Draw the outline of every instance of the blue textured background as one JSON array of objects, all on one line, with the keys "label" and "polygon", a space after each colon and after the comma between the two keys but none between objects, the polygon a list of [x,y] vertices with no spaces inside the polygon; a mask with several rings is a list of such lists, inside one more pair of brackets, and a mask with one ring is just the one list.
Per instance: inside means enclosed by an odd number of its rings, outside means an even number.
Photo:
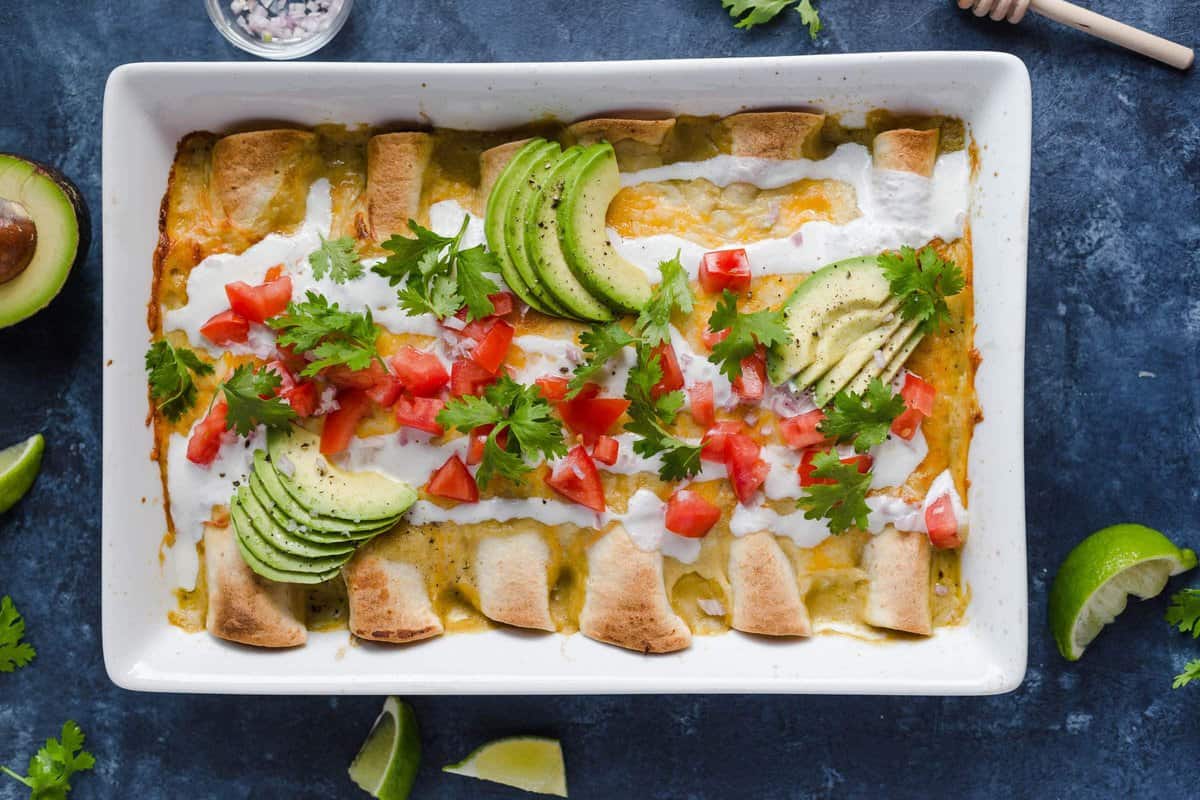
[{"label": "blue textured background", "polygon": [[[827,29],[814,45],[793,15],[752,33],[735,31],[716,0],[613,0],[584,3],[361,0],[345,30],[319,57],[339,60],[490,61],[691,57],[945,48],[1011,50],[1028,63],[1034,86],[1034,143],[1026,392],[1031,651],[1027,682],[1014,694],[982,699],[777,697],[416,698],[427,753],[416,797],[509,798],[519,794],[436,771],[484,740],[509,733],[538,732],[562,737],[576,798],[1038,797],[1197,796],[1200,688],[1172,692],[1169,679],[1200,646],[1167,629],[1163,599],[1133,606],[1076,666],[1059,659],[1043,623],[1048,579],[1068,548],[1089,531],[1126,518],[1147,523],[1196,548],[1200,324],[1200,97],[1195,73],[1178,73],[1036,18],[1016,29],[960,14],[949,0],[824,0]],[[375,698],[271,698],[138,695],[115,689],[104,673],[100,645],[99,577],[101,264],[96,240],[89,258],[48,311],[0,334],[0,444],[43,430],[49,443],[43,471],[31,495],[0,520],[0,593],[14,596],[40,655],[33,666],[0,678],[0,763],[18,765],[69,716],[85,728],[98,768],[76,780],[76,798],[326,798],[359,796],[344,772],[381,703]],[[198,0],[0,1],[0,147],[56,164],[77,181],[98,210],[103,82],[111,68],[128,61],[242,59],[211,27]],[[1195,0],[1093,0],[1092,7],[1192,45],[1200,39]],[[23,796],[12,782],[0,784],[0,798]]]}]

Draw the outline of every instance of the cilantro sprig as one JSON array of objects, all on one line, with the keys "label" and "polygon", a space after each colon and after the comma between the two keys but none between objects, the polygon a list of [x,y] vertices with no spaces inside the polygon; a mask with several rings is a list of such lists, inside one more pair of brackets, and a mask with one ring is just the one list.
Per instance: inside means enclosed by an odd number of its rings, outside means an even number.
[{"label": "cilantro sprig", "polygon": [[804,519],[825,519],[831,532],[839,535],[854,526],[865,530],[870,509],[865,500],[872,480],[872,472],[860,473],[856,464],[844,464],[835,448],[815,455],[812,463],[815,468],[812,474],[815,478],[833,480],[832,484],[816,484],[806,487],[797,505],[805,510]]},{"label": "cilantro sprig", "polygon": [[238,366],[230,376],[220,387],[227,403],[226,422],[227,429],[232,429],[242,436],[248,435],[260,424],[270,427],[283,428],[297,415],[287,402],[276,397],[281,381],[280,375],[272,369],[262,368],[256,371],[249,363]]},{"label": "cilantro sprig", "polygon": [[661,356],[645,344],[638,347],[638,360],[629,375],[625,396],[631,403],[627,411],[630,420],[624,428],[639,437],[633,443],[634,452],[648,458],[660,454],[662,463],[658,473],[664,481],[682,480],[698,474],[701,469],[701,445],[688,443],[668,432],[667,427],[673,423],[684,402],[683,392],[678,389],[655,397],[653,389],[663,378]]},{"label": "cilantro sprig", "polygon": [[[1200,589],[1189,588],[1180,591],[1173,595],[1166,613],[1166,621],[1183,633],[1192,633],[1193,638],[1200,638]],[[1182,672],[1174,677],[1172,687],[1177,689],[1187,685],[1194,680],[1200,679],[1200,659],[1193,659],[1186,664]]]},{"label": "cilantro sprig", "polygon": [[0,672],[10,673],[26,665],[34,659],[36,652],[30,644],[22,641],[25,631],[25,621],[15,607],[9,596],[4,596],[0,601]]},{"label": "cilantro sprig", "polygon": [[380,331],[375,325],[369,307],[362,312],[345,311],[320,294],[309,291],[302,303],[291,302],[283,314],[268,320],[268,325],[278,332],[278,344],[294,348],[297,352],[310,354],[314,358],[300,374],[311,377],[329,366],[344,365],[354,371],[366,369],[373,360],[382,360],[375,345]]},{"label": "cilantro sprig", "polygon": [[932,334],[952,318],[945,298],[959,293],[965,286],[965,278],[955,262],[942,259],[933,247],[927,246],[918,251],[906,246],[898,252],[886,252],[878,255],[878,262],[890,284],[890,291],[901,300],[901,313],[906,320],[919,320],[921,331]]},{"label": "cilantro sprig", "polygon": [[152,344],[145,355],[145,368],[147,372],[151,397],[157,409],[171,421],[176,421],[196,404],[197,390],[193,376],[211,375],[213,367],[199,358],[192,350],[182,347],[176,348],[164,339]]},{"label": "cilantro sprig", "polygon": [[825,411],[825,417],[818,425],[818,431],[839,442],[854,441],[855,451],[862,453],[880,444],[886,439],[892,423],[906,408],[903,398],[895,393],[878,378],[874,378],[863,393],[855,394],[843,389],[835,396],[831,406]]},{"label": "cilantro sprig", "polygon": [[95,760],[92,754],[83,749],[85,735],[74,721],[68,720],[63,726],[59,739],[48,739],[43,747],[28,761],[27,774],[23,776],[6,766],[0,766],[0,772],[20,782],[31,790],[30,800],[64,800],[71,789],[70,778],[75,774],[93,769]]},{"label": "cilantro sprig", "polygon": [[634,332],[643,343],[652,347],[670,340],[670,323],[674,313],[690,314],[693,310],[694,300],[688,276],[681,263],[679,250],[673,258],[659,263],[660,281],[653,291],[650,298],[639,314],[634,326]]},{"label": "cilantro sprig", "polygon": [[756,312],[740,312],[737,307],[738,295],[726,289],[709,318],[708,329],[713,332],[729,329],[729,334],[714,346],[708,360],[718,366],[720,372],[732,380],[740,378],[742,370],[742,360],[754,353],[759,345],[769,347],[787,342],[791,335],[786,323],[783,310],[764,309]]},{"label": "cilantro sprig", "polygon": [[358,256],[355,239],[346,237],[329,240],[321,236],[319,248],[309,255],[308,259],[314,278],[321,280],[327,275],[337,284],[343,284],[361,277],[365,269]]},{"label": "cilantro sprig", "polygon": [[567,398],[572,399],[598,374],[603,371],[608,362],[625,348],[638,342],[638,338],[628,333],[619,322],[615,321],[600,325],[595,325],[580,333],[579,337],[585,356],[584,360],[576,367],[568,384],[569,390]]},{"label": "cilantro sprig", "polygon": [[795,6],[802,23],[808,27],[810,38],[815,40],[822,27],[821,20],[812,0],[722,0],[722,5],[736,22],[735,28],[749,29],[757,25],[769,22],[790,6]]},{"label": "cilantro sprig", "polygon": [[[455,429],[469,435],[479,426],[493,425],[486,439],[482,456],[475,478],[479,488],[485,488],[495,474],[513,480],[519,480],[533,468],[526,460],[539,455],[547,460],[567,453],[561,422],[551,412],[551,406],[537,387],[519,384],[507,375],[502,375],[497,381],[486,388],[482,396],[467,395],[451,399],[436,418],[445,429]],[[503,446],[500,439],[506,431],[506,441]]]},{"label": "cilantro sprig", "polygon": [[453,315],[465,304],[468,322],[492,315],[496,310],[488,296],[499,291],[497,284],[486,275],[500,272],[497,258],[480,245],[460,250],[462,238],[467,229],[468,220],[464,219],[462,226],[454,237],[441,236],[410,219],[408,225],[413,234],[412,238],[394,235],[380,245],[391,253],[385,261],[372,267],[372,271],[388,279],[390,285],[397,288],[400,306],[411,315],[431,313],[440,319]]}]

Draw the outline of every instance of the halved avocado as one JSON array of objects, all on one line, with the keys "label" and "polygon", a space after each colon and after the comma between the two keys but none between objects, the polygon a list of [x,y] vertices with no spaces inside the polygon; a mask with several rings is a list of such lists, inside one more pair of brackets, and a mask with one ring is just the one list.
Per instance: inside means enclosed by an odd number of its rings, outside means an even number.
[{"label": "halved avocado", "polygon": [[862,309],[877,309],[891,298],[890,286],[875,256],[844,260],[817,270],[795,289],[783,306],[785,320],[792,335],[789,341],[772,349],[768,359],[768,376],[773,384],[778,385],[794,378],[816,360],[818,346],[827,328],[846,315]]},{"label": "halved avocado", "polygon": [[27,318],[43,308],[59,293],[73,267],[86,257],[90,238],[89,214],[82,196],[74,184],[52,168],[14,155],[0,153],[0,328],[8,327]]},{"label": "halved avocado", "polygon": [[381,526],[388,520],[393,520],[415,502],[418,493],[410,485],[373,471],[349,472],[330,463],[319,451],[320,436],[294,426],[290,432],[274,429],[268,434],[268,452],[280,482],[288,493],[312,515],[335,517],[355,522],[377,520]]},{"label": "halved avocado", "polygon": [[370,538],[395,524],[396,518],[380,521],[356,522],[311,514],[294,499],[283,486],[276,471],[270,462],[265,452],[260,450],[254,453],[254,468],[250,480],[252,490],[278,521],[288,527],[285,520],[290,520],[295,527],[296,534],[311,541],[329,543]]},{"label": "halved avocado", "polygon": [[586,148],[567,175],[562,200],[558,207],[558,236],[567,262],[578,279],[592,294],[619,312],[639,312],[651,297],[651,284],[644,271],[618,254],[608,239],[606,216],[610,204],[621,187],[615,152],[609,143],[602,142]]},{"label": "halved avocado", "polygon": [[485,213],[485,234],[489,250],[497,256],[505,283],[528,305],[544,313],[551,313],[530,290],[509,255],[505,237],[505,230],[509,204],[520,181],[520,177],[527,169],[531,160],[549,143],[543,138],[534,138],[519,149],[497,178],[489,195]]},{"label": "halved avocado", "polygon": [[354,552],[356,542],[324,544],[310,542],[298,537],[277,522],[260,502],[248,484],[242,483],[237,493],[237,500],[259,533],[275,548],[296,557],[311,559],[322,559],[331,557],[348,556]]},{"label": "halved avocado", "polygon": [[546,312],[559,317],[571,317],[570,310],[557,302],[549,290],[543,285],[533,267],[530,255],[526,246],[525,227],[531,213],[533,199],[548,178],[561,154],[561,148],[557,143],[545,142],[526,164],[525,169],[514,176],[516,183],[505,214],[504,239],[509,258],[519,274],[521,279]]},{"label": "halved avocado", "polygon": [[245,511],[235,499],[230,508],[230,518],[234,528],[236,540],[244,559],[254,572],[275,581],[312,584],[324,582],[337,575],[346,559],[340,559],[341,563],[331,563],[323,569],[317,569],[317,562],[308,562],[309,569],[289,569],[287,565],[303,565],[271,547],[258,533]]},{"label": "halved avocado", "polygon": [[574,275],[563,254],[558,235],[557,208],[561,202],[566,182],[566,176],[583,152],[583,147],[571,147],[562,153],[541,189],[535,194],[529,206],[524,232],[527,252],[535,272],[557,302],[575,315],[585,320],[606,321],[613,319],[613,313],[606,305],[594,297]]}]

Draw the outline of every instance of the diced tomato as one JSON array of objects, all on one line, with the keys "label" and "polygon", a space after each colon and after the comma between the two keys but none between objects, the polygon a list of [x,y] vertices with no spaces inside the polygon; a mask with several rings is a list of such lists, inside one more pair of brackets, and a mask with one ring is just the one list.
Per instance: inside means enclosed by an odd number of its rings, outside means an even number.
[{"label": "diced tomato", "polygon": [[[504,316],[512,312],[516,305],[515,298],[513,294],[509,292],[498,292],[487,295],[494,309],[492,314],[488,315],[487,319]],[[468,307],[464,306],[456,312],[455,316],[464,322],[466,321],[468,313]]]},{"label": "diced tomato", "polygon": [[558,404],[558,411],[565,425],[572,431],[580,435],[587,446],[593,445],[599,437],[608,434],[630,405],[630,401],[619,398],[598,398],[599,387],[591,383],[573,399],[563,401]]},{"label": "diced tomato", "polygon": [[248,340],[249,322],[242,316],[231,310],[227,310],[214,316],[201,326],[200,332],[213,343],[220,346],[226,346],[233,343],[244,343]]},{"label": "diced tomato", "polygon": [[426,492],[431,495],[457,500],[463,502],[477,502],[479,498],[478,486],[473,476],[457,455],[452,455],[446,462],[433,473],[426,487]]},{"label": "diced tomato", "polygon": [[544,398],[549,401],[554,402],[564,399],[568,391],[568,386],[569,382],[567,378],[552,376],[543,376],[535,380],[535,384],[539,387]]},{"label": "diced tomato", "polygon": [[730,436],[749,434],[749,430],[741,421],[727,420],[718,423],[707,431],[702,440],[701,458],[708,461],[720,463],[725,460],[727,442]]},{"label": "diced tomato", "polygon": [[292,346],[276,346],[276,361],[283,364],[288,370],[294,374],[299,373],[306,368],[309,362],[301,355],[296,353]]},{"label": "diced tomato", "polygon": [[293,287],[290,276],[283,276],[257,286],[252,286],[241,281],[225,284],[225,290],[232,310],[250,321],[261,323],[285,311],[292,297]]},{"label": "diced tomato", "polygon": [[706,428],[712,427],[715,423],[714,389],[711,382],[705,381],[696,383],[687,389],[690,405],[690,411],[693,418],[696,423]]},{"label": "diced tomato", "polygon": [[452,396],[457,397],[467,395],[480,395],[486,387],[496,380],[496,375],[490,373],[470,358],[460,358],[453,362],[451,369],[450,384],[450,392]]},{"label": "diced tomato", "polygon": [[779,425],[781,433],[787,445],[793,449],[800,450],[824,443],[827,437],[817,429],[825,417],[824,413],[817,409],[803,414],[781,419]]},{"label": "diced tomato", "polygon": [[[819,449],[809,449],[804,452],[798,470],[800,487],[806,487],[814,485],[831,485],[837,482],[831,479],[813,477],[816,467],[813,462],[815,455],[819,453]],[[856,465],[859,473],[864,474],[870,470],[873,464],[873,458],[869,455],[863,454],[841,459],[841,463],[849,465]]]},{"label": "diced tomato", "polygon": [[439,398],[430,398],[412,397],[405,395],[396,400],[393,410],[398,423],[404,427],[410,427],[440,436],[445,431],[437,421],[437,416],[445,406],[445,402]]},{"label": "diced tomato", "polygon": [[762,400],[765,389],[766,373],[765,360],[761,354],[756,353],[741,360],[741,375],[732,382],[733,388],[743,403],[756,403]]},{"label": "diced tomato", "polygon": [[665,527],[676,534],[690,538],[702,538],[714,526],[721,516],[720,508],[696,492],[686,489],[680,489],[673,493],[667,502],[665,518]]},{"label": "diced tomato", "polygon": [[264,277],[264,282],[271,282],[279,278],[283,273],[284,265],[281,263],[275,265],[267,270]]},{"label": "diced tomato", "polygon": [[322,373],[325,379],[340,389],[350,389],[365,390],[369,389],[389,374],[379,362],[373,360],[367,368],[362,370],[352,370],[344,364],[339,364],[326,368]]},{"label": "diced tomato", "polygon": [[186,455],[189,461],[202,465],[210,465],[215,459],[219,452],[227,426],[227,404],[224,397],[219,397],[205,418],[193,428],[188,444]]},{"label": "diced tomato", "polygon": [[[482,459],[487,439],[494,425],[484,425],[476,428],[471,432],[466,464],[471,465],[479,464]],[[497,444],[502,448],[507,448],[508,431],[504,430],[497,437]]]},{"label": "diced tomato", "polygon": [[306,418],[314,415],[320,400],[320,389],[317,383],[313,381],[304,381],[280,392],[280,397],[290,404],[293,410],[299,417]]},{"label": "diced tomato", "polygon": [[891,431],[905,440],[911,440],[924,418],[932,414],[936,392],[933,386],[912,373],[907,373],[901,393],[907,408],[892,422]]},{"label": "diced tomato", "polygon": [[751,436],[744,434],[733,434],[727,437],[725,451],[725,465],[735,493],[741,503],[748,504],[754,497],[758,489],[765,481],[769,472],[769,465],[760,458],[760,446]]},{"label": "diced tomato", "polygon": [[551,473],[546,479],[546,484],[552,489],[568,499],[600,513],[606,511],[606,505],[603,485],[594,461],[583,446],[578,445],[571,449],[567,456],[555,466]]},{"label": "diced tomato", "polygon": [[338,408],[325,416],[320,445],[321,454],[330,455],[340,453],[348,447],[353,437],[358,423],[371,409],[371,400],[362,390],[348,389],[339,392],[337,396]]},{"label": "diced tomato", "polygon": [[436,354],[409,346],[403,346],[388,360],[396,377],[407,392],[415,396],[426,397],[434,396],[446,386],[450,379],[449,373]]},{"label": "diced tomato", "polygon": [[493,375],[498,372],[506,357],[514,335],[514,328],[503,320],[496,320],[491,328],[473,349],[471,356],[476,363]]},{"label": "diced tomato", "polygon": [[750,262],[743,248],[707,252],[702,256],[699,269],[699,281],[704,291],[716,295],[726,289],[736,292],[744,291],[749,288],[751,280]]},{"label": "diced tomato", "polygon": [[618,440],[609,436],[600,436],[597,439],[592,451],[592,455],[595,460],[606,465],[611,466],[615,464],[619,455],[619,448],[620,444]]},{"label": "diced tomato", "polygon": [[934,547],[945,549],[953,549],[961,546],[962,542],[959,532],[952,501],[949,494],[945,494],[927,507],[925,511],[925,521],[931,543]]},{"label": "diced tomato", "polygon": [[680,368],[674,348],[670,343],[664,342],[651,351],[652,357],[657,356],[663,377],[651,390],[652,397],[656,399],[670,392],[684,388],[684,377]]},{"label": "diced tomato", "polygon": [[705,327],[701,334],[701,338],[704,344],[709,350],[713,349],[715,345],[727,338],[731,329],[727,328],[717,331],[713,331]]},{"label": "diced tomato", "polygon": [[371,387],[365,390],[369,397],[376,403],[385,407],[391,406],[401,394],[404,388],[397,376],[386,374],[378,379]]},{"label": "diced tomato", "polygon": [[457,331],[459,336],[472,339],[478,342],[482,340],[491,329],[497,320],[491,317],[486,317],[466,324],[462,329]]},{"label": "diced tomato", "polygon": [[291,371],[283,361],[276,359],[265,364],[264,369],[276,372],[280,378],[280,384],[278,393],[281,397],[285,391],[294,387],[296,383]]}]

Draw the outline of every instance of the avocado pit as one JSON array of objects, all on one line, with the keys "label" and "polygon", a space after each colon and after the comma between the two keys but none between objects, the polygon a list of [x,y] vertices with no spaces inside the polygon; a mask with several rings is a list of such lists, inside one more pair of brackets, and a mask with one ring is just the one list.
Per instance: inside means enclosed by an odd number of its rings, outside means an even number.
[{"label": "avocado pit", "polygon": [[24,271],[32,261],[37,247],[37,227],[32,217],[21,203],[0,198],[0,284],[6,283],[14,279]]}]

